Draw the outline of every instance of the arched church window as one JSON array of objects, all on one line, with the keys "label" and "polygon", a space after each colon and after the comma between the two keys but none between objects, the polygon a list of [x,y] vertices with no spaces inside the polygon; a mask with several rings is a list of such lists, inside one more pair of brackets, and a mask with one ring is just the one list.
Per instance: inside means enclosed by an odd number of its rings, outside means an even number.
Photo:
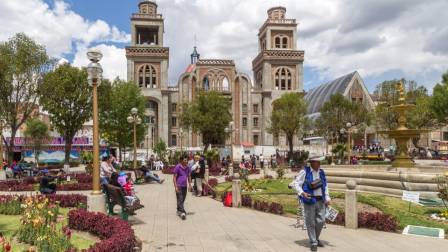
[{"label": "arched church window", "polygon": [[275,40],[275,48],[281,48],[281,38],[280,37],[276,37]]},{"label": "arched church window", "polygon": [[288,38],[287,37],[283,37],[282,42],[282,48],[287,48],[288,46]]},{"label": "arched church window", "polygon": [[153,88],[157,88],[157,73],[155,67],[151,65],[147,64],[141,67],[138,72],[138,81],[139,87]]},{"label": "arched church window", "polygon": [[287,36],[283,35],[277,35],[275,38],[275,48],[279,49],[284,48],[284,49],[288,48],[288,44],[289,38]]},{"label": "arched church window", "polygon": [[227,77],[224,77],[223,81],[222,82],[222,90],[225,91],[229,91],[229,82]]},{"label": "arched church window", "polygon": [[203,89],[206,91],[208,91],[210,87],[210,85],[209,80],[207,76],[205,76],[203,80]]},{"label": "arched church window", "polygon": [[287,68],[280,68],[276,71],[275,78],[275,86],[276,90],[291,90],[292,88],[292,84],[291,73],[289,69]]}]

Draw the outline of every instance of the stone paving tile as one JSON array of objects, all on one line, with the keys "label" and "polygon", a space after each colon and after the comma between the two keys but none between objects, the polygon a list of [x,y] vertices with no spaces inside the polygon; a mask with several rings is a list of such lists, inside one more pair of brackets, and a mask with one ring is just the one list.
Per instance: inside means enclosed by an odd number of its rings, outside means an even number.
[{"label": "stone paving tile", "polygon": [[[141,185],[136,187],[138,195],[145,207],[137,212],[137,216],[131,218],[136,235],[143,240],[143,251],[166,252],[170,251],[205,252],[219,252],[260,251],[267,252],[310,251],[306,231],[292,227],[296,219],[259,212],[248,209],[225,208],[221,203],[206,197],[194,197],[188,194],[185,209],[190,213],[185,221],[180,220],[176,215],[176,203],[171,176],[160,175],[168,180],[162,185],[155,184]],[[328,225],[328,228],[324,230],[321,238],[327,246],[319,251],[351,252],[414,252],[444,252],[448,251],[448,241],[436,239],[407,236],[363,229],[355,230],[349,230],[339,226]]]}]

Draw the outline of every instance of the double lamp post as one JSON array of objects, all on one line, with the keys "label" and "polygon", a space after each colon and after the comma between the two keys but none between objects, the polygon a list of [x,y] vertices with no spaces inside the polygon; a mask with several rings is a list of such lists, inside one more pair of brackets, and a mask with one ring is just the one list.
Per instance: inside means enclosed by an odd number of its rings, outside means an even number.
[{"label": "double lamp post", "polygon": [[132,108],[131,111],[130,115],[127,118],[128,123],[133,124],[133,153],[134,151],[133,158],[133,168],[136,169],[137,167],[137,125],[140,125],[142,122],[142,120],[138,114],[138,109],[136,108]]}]

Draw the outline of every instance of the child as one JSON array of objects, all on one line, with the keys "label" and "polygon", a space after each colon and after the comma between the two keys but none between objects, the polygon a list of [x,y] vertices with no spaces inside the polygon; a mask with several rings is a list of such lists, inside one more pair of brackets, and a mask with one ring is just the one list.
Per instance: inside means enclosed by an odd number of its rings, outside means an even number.
[{"label": "child", "polygon": [[126,178],[126,182],[123,186],[124,192],[125,192],[125,196],[126,204],[129,205],[134,205],[134,204],[138,199],[135,194],[134,186],[130,177],[128,177]]}]

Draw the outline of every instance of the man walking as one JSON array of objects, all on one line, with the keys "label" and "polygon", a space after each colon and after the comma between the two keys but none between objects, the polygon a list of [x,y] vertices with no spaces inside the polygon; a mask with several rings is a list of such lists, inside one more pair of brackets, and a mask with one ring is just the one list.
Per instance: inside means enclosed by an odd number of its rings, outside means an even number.
[{"label": "man walking", "polygon": [[317,247],[323,247],[324,245],[319,239],[322,229],[325,223],[326,206],[330,204],[330,199],[325,172],[320,167],[321,157],[312,157],[309,159],[311,168],[307,166],[299,172],[294,184],[296,190],[304,207],[305,218],[305,222],[309,239],[311,244],[311,251],[317,251]]},{"label": "man walking", "polygon": [[188,190],[191,190],[191,182],[190,169],[187,165],[187,157],[181,157],[180,161],[177,165],[174,170],[173,181],[176,193],[177,203],[177,213],[184,221],[186,218],[186,212],[184,208],[184,204],[187,194],[187,182],[188,184]]}]

